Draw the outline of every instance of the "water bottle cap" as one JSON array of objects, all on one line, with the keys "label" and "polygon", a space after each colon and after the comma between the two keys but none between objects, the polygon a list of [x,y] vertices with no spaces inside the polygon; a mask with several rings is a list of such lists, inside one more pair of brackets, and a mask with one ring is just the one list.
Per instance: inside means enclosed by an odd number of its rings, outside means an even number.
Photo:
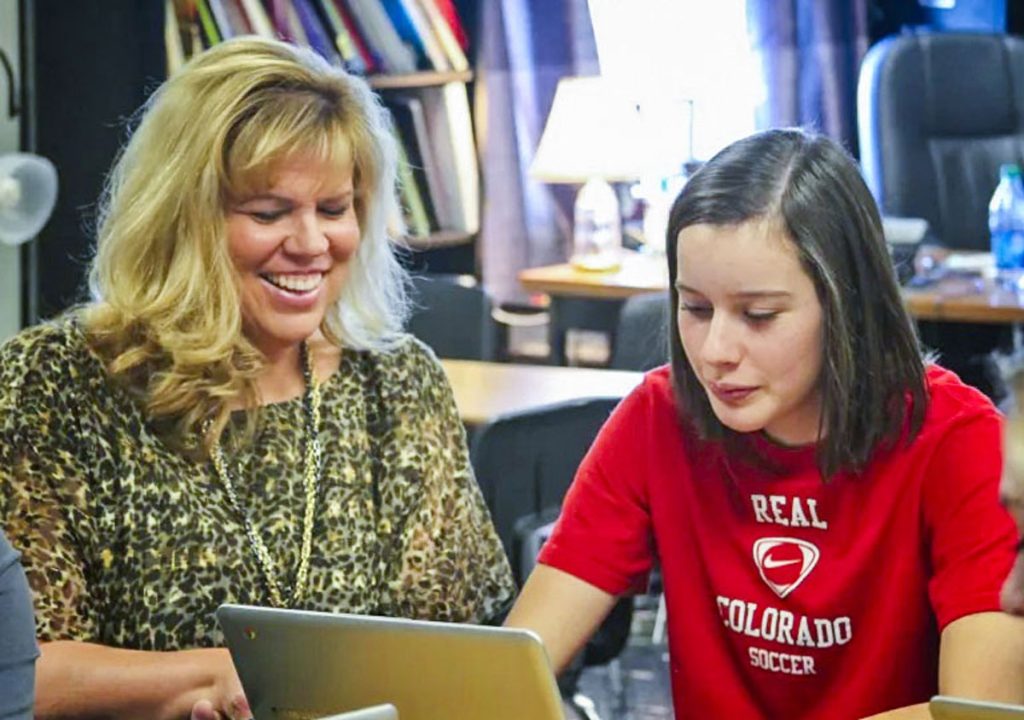
[{"label": "water bottle cap", "polygon": [[1017,176],[1017,177],[1021,176],[1021,169],[1016,163],[1009,163],[1000,165],[1000,176],[1001,178]]}]

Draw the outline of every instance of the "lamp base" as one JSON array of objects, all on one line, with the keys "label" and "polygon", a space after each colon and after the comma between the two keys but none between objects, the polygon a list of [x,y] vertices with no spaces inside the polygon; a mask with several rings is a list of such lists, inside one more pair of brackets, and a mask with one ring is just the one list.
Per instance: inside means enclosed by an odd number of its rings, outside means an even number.
[{"label": "lamp base", "polygon": [[618,271],[621,267],[621,260],[619,252],[603,252],[603,253],[580,255],[575,255],[571,258],[570,263],[575,269],[586,272],[613,272]]},{"label": "lamp base", "polygon": [[619,267],[621,251],[621,221],[618,200],[611,186],[603,179],[595,177],[588,180],[578,193],[574,205],[574,226],[572,264],[579,269],[587,271],[613,271]]}]

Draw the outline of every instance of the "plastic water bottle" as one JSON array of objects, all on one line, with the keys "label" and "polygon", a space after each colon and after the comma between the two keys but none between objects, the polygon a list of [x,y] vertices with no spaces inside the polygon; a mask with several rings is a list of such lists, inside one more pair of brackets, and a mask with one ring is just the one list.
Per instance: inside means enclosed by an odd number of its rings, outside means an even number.
[{"label": "plastic water bottle", "polygon": [[578,192],[574,207],[574,228],[572,264],[583,270],[606,271],[615,269],[620,266],[622,243],[621,219],[618,200],[611,186],[602,179],[590,179]]},{"label": "plastic water bottle", "polygon": [[1000,167],[1000,180],[994,192],[989,205],[989,226],[992,251],[998,275],[1006,280],[1017,280],[1024,271],[1024,184],[1022,180],[1020,167],[1015,164],[1005,164]]}]

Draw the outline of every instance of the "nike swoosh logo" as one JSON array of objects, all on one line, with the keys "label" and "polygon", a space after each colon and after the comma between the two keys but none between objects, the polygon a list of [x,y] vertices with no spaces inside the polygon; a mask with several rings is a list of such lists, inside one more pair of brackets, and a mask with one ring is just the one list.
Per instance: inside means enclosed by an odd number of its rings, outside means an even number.
[{"label": "nike swoosh logo", "polygon": [[782,560],[776,561],[769,557],[764,559],[763,566],[767,569],[772,569],[786,566],[802,562],[798,559]]}]

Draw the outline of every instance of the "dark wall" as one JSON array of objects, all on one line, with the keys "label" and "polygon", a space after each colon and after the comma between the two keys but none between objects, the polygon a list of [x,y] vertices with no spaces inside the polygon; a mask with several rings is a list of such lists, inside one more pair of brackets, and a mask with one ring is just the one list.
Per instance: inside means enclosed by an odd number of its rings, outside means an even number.
[{"label": "dark wall", "polygon": [[950,3],[937,0],[869,0],[869,15],[871,42],[910,28],[926,28],[938,30],[1003,32],[1020,33],[1024,30],[1024,0],[953,0],[952,7],[943,7]]},{"label": "dark wall", "polygon": [[39,318],[50,317],[85,297],[85,267],[91,255],[95,209],[105,176],[126,134],[126,121],[165,76],[163,37],[163,1],[155,0],[21,0],[29,19],[26,52],[34,78],[35,152],[51,159],[59,170],[59,198],[53,216],[37,242],[28,269],[36,278],[25,283],[34,296],[24,304],[30,313],[36,307]]}]

